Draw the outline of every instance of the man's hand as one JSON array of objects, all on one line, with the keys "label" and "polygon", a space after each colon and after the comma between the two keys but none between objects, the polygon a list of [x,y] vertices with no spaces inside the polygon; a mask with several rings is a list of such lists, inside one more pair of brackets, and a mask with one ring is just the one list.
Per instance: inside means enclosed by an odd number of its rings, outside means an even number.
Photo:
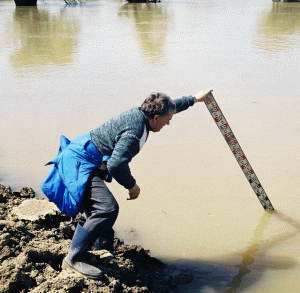
[{"label": "man's hand", "polygon": [[136,183],[135,186],[133,188],[129,189],[129,196],[128,200],[132,200],[136,199],[139,195],[140,193],[140,189],[138,185]]},{"label": "man's hand", "polygon": [[213,90],[204,90],[206,91],[202,91],[198,93],[194,96],[196,99],[195,103],[196,102],[203,102],[208,101],[210,100],[206,97],[208,97],[210,93],[212,93]]}]

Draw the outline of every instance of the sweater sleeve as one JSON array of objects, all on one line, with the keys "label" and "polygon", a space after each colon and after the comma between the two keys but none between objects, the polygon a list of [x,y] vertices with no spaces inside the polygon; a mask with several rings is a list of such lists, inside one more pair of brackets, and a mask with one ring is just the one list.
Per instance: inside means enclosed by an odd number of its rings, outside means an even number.
[{"label": "sweater sleeve", "polygon": [[116,144],[110,159],[108,160],[107,165],[108,171],[117,182],[125,187],[126,189],[130,189],[135,186],[136,182],[132,175],[129,167],[129,163],[134,156],[139,152],[140,148],[140,141],[135,135],[128,133],[124,133],[121,137]]},{"label": "sweater sleeve", "polygon": [[193,106],[195,102],[195,98],[191,96],[185,96],[179,99],[175,99],[174,102],[176,106],[176,114],[187,109],[191,106]]}]

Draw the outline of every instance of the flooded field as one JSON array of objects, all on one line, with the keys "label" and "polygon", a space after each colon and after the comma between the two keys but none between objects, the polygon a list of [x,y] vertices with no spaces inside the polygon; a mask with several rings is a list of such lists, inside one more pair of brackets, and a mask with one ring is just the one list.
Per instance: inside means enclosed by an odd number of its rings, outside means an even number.
[{"label": "flooded field", "polygon": [[0,1],[0,98],[0,184],[8,184],[13,188],[32,187],[39,197],[43,195],[39,187],[50,169],[43,166],[57,154],[61,133],[70,139],[93,129],[111,117],[140,104],[153,91],[165,92],[173,98],[195,94],[202,89],[212,88],[217,101],[276,210],[273,214],[264,211],[204,104],[199,104],[175,116],[170,125],[157,134],[152,133],[142,151],[131,163],[131,170],[141,189],[141,195],[137,201],[127,201],[127,191],[115,182],[108,185],[120,204],[120,214],[115,226],[117,234],[128,243],[138,243],[151,250],[153,255],[193,270],[197,278],[192,284],[181,288],[183,293],[241,292],[246,293],[300,293],[300,214],[299,154],[300,150],[299,124],[300,104],[300,3],[279,3],[268,0],[240,1],[166,1],[154,4],[130,4],[120,1],[87,1],[75,6],[66,6],[62,0],[38,1],[37,7],[15,7],[14,1]]}]

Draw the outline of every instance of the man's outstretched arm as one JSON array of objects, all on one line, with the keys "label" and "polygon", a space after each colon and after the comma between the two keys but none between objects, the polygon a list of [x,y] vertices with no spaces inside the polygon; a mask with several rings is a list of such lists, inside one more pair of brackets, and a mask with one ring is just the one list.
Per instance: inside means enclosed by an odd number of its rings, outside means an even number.
[{"label": "man's outstretched arm", "polygon": [[195,96],[189,95],[191,96],[185,96],[181,98],[173,100],[176,106],[176,112],[174,113],[179,113],[187,109],[192,106],[196,103],[199,102],[203,102],[208,101],[208,98],[207,98],[212,91],[213,90],[206,90],[198,92]]}]

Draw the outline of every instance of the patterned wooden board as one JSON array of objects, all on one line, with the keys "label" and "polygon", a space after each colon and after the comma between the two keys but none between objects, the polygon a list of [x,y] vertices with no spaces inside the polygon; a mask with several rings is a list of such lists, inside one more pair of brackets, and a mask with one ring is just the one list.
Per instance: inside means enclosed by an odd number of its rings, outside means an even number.
[{"label": "patterned wooden board", "polygon": [[205,102],[206,105],[209,111],[218,127],[231,150],[238,163],[247,179],[254,191],[260,202],[265,210],[275,210],[271,203],[258,178],[257,177],[243,151],[234,134],[231,129],[222,112],[220,108],[211,93],[208,98],[210,102]]}]

